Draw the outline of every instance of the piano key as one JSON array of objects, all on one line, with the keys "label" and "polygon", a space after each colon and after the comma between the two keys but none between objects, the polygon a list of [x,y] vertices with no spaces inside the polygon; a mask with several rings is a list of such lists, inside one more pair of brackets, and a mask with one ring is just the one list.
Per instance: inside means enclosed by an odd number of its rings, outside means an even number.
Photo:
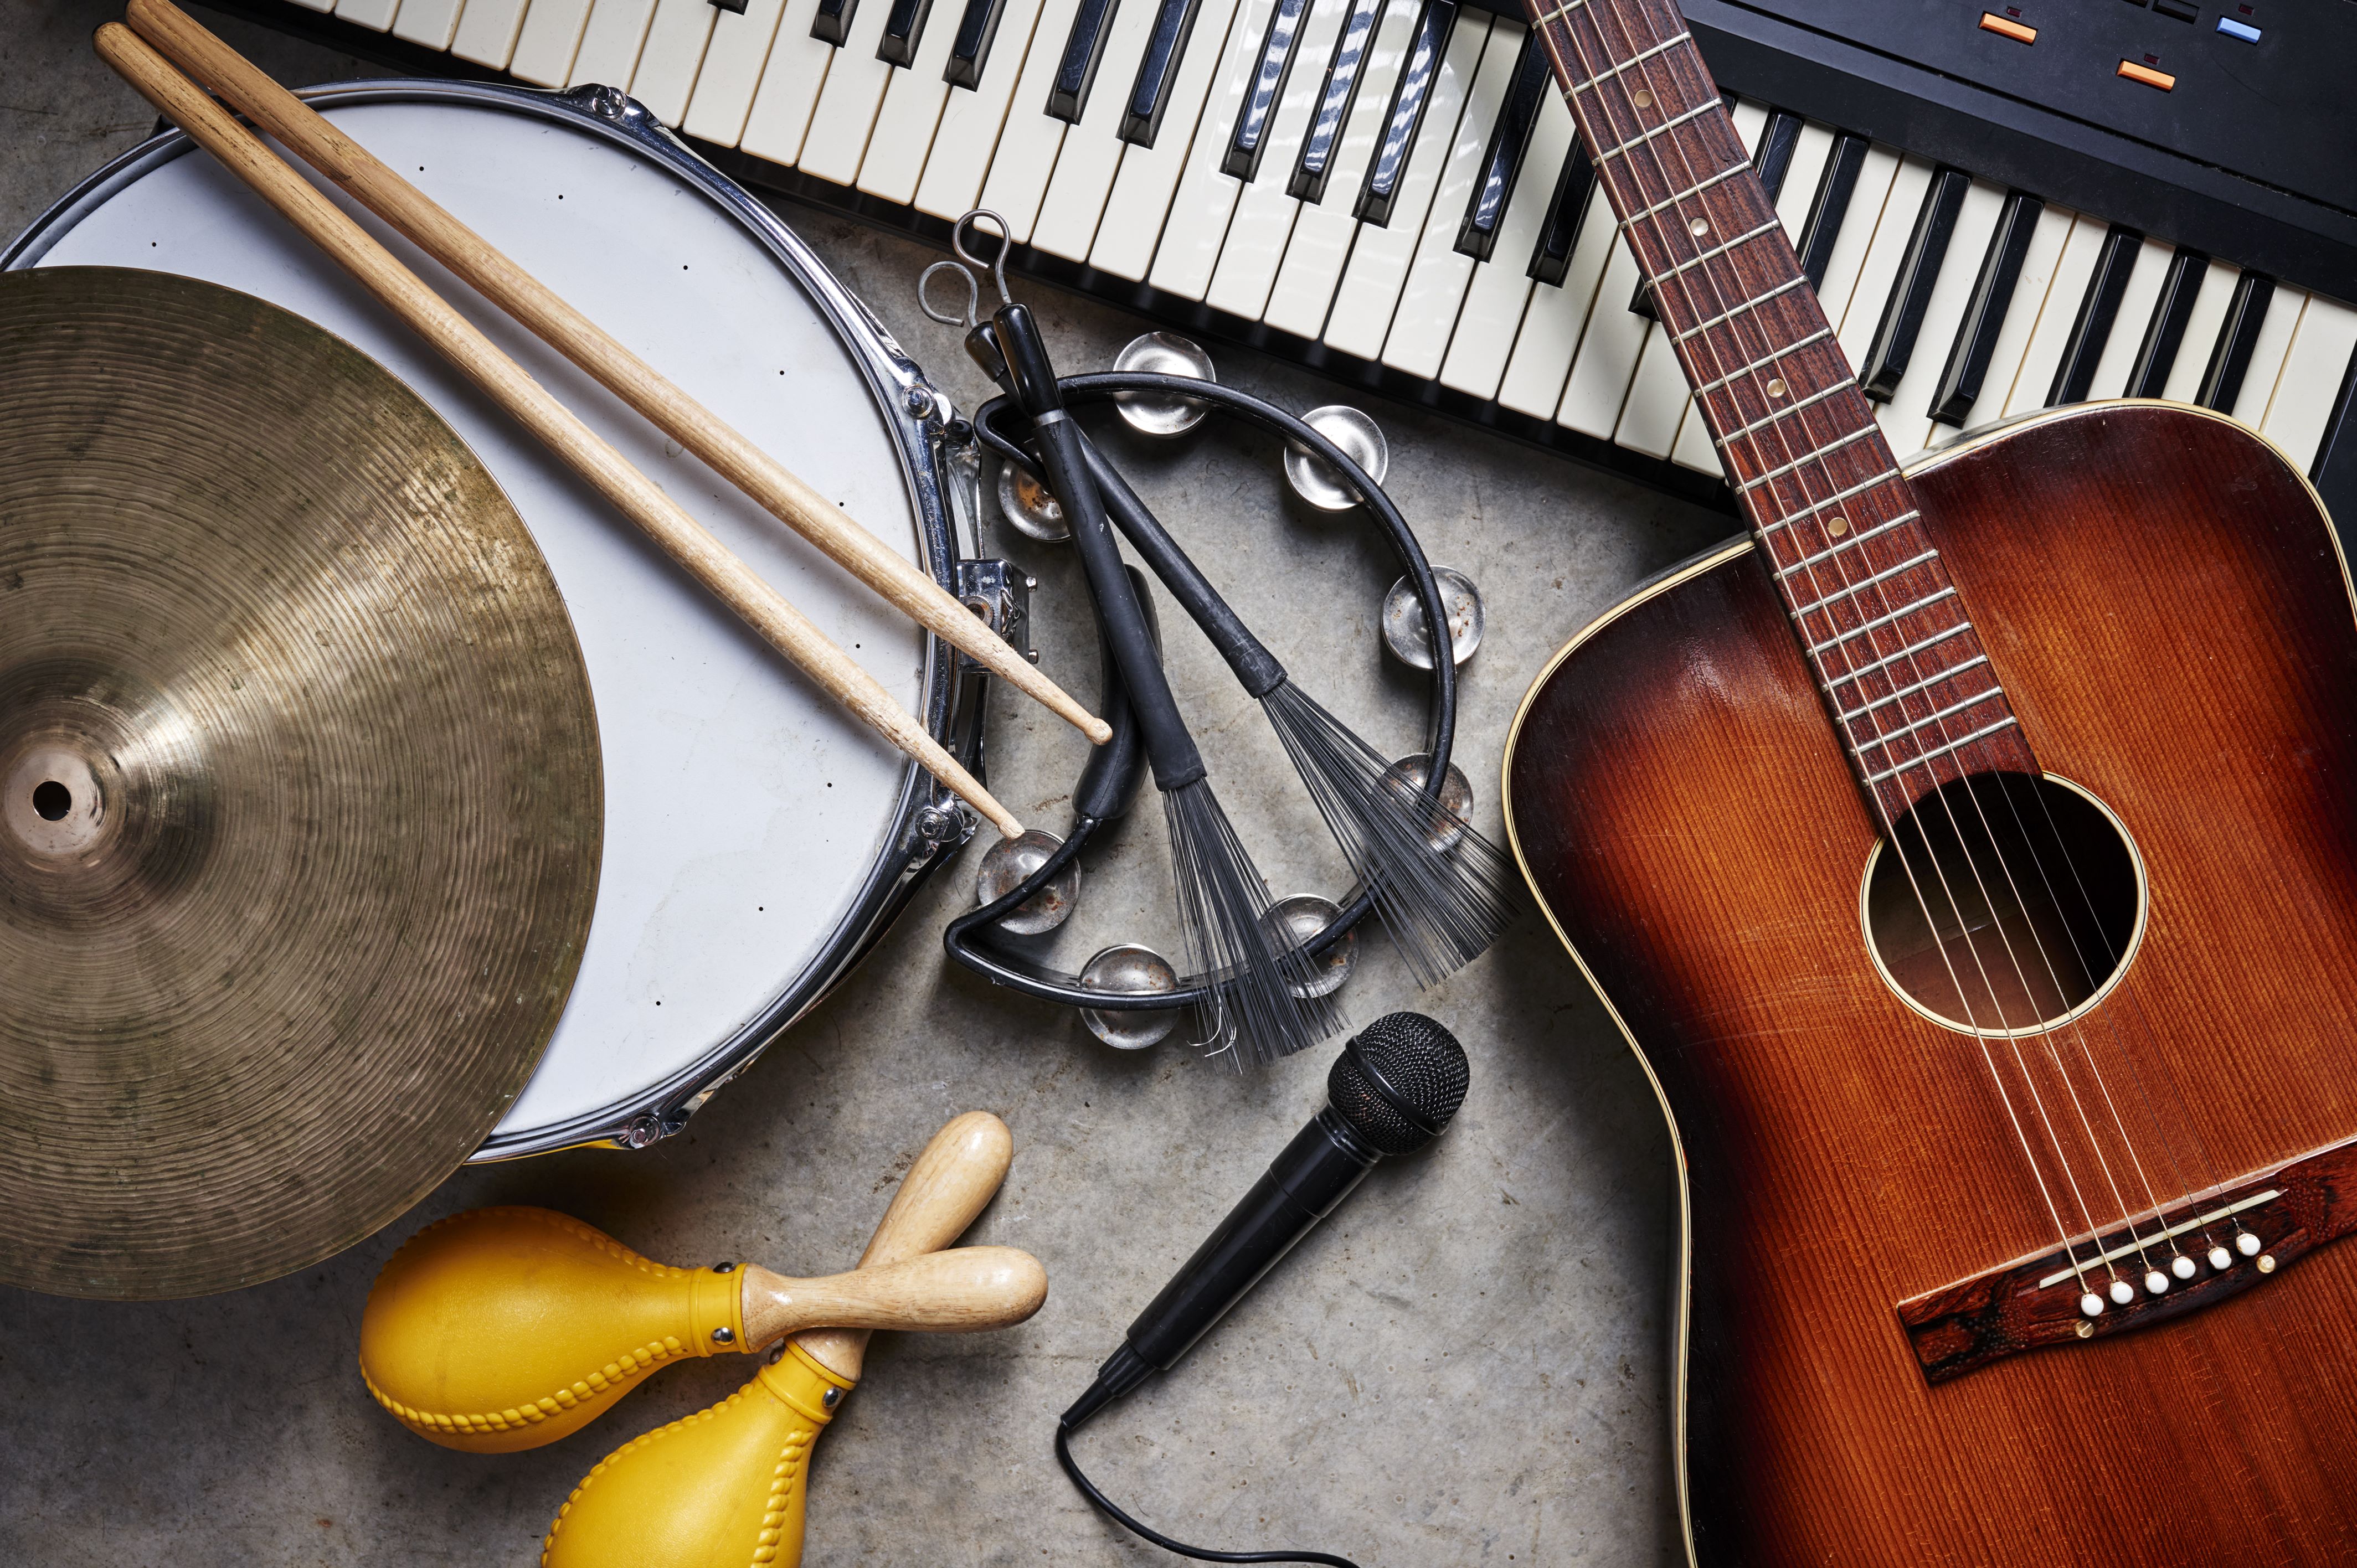
[{"label": "piano key", "polygon": [[[1532,300],[1497,394],[1501,405],[1542,420],[1552,420],[1561,403],[1566,381],[1618,234],[1617,219],[1591,172],[1583,188],[1587,194],[1583,208],[1575,213],[1574,236],[1558,284],[1535,279]],[[1565,166],[1587,163],[1584,149],[1576,142]]]},{"label": "piano key", "polygon": [[[1526,149],[1531,142],[1543,99],[1556,98],[1547,56],[1536,32],[1525,32],[1505,102],[1482,157],[1455,243],[1458,251],[1478,262],[1487,262],[1493,252]],[[1550,158],[1543,166],[1555,166]]]},{"label": "piano key", "polygon": [[839,50],[810,34],[819,0],[787,0],[738,144],[744,151],[791,167],[799,161],[825,74]]},{"label": "piano key", "polygon": [[[468,0],[460,12],[449,48],[455,57],[494,69],[505,69],[511,59],[526,8],[526,0]],[[394,32],[401,33],[398,22]]]},{"label": "piano key", "polygon": [[1062,45],[1068,38],[1080,0],[1045,0],[1028,55],[1017,81],[1012,102],[977,204],[1003,216],[1016,242],[1028,242],[1068,125],[1044,112],[1049,90],[1062,63]]},{"label": "piano key", "polygon": [[838,48],[845,46],[856,21],[858,0],[819,0],[810,31],[813,38]]},{"label": "piano key", "polygon": [[2357,348],[2357,310],[2319,295],[2310,295],[2295,330],[2276,385],[2260,428],[2304,474],[2313,469],[2324,431]]},{"label": "piano key", "polygon": [[1557,175],[1528,270],[1534,283],[1562,286],[1597,183],[1595,170],[1583,145],[1576,139]]},{"label": "piano key", "polygon": [[2255,429],[2263,424],[2276,397],[2281,371],[2308,297],[2303,292],[2277,284],[2255,337],[2241,386],[2232,411],[2233,417]]},{"label": "piano key", "polygon": [[[1826,285],[1829,266],[1873,147],[1867,138],[1844,132],[1835,138],[1795,249],[1805,273],[1822,294]],[[1878,206],[1889,185],[1886,177],[1881,192],[1868,192],[1872,202]],[[1829,319],[1839,320],[1837,312],[1828,311]]]},{"label": "piano key", "polygon": [[[1113,185],[1130,145],[1118,135],[1127,100],[1110,85],[1104,92],[1089,94],[1081,120],[1067,132],[1032,238],[1033,244],[1047,252],[1075,261],[1087,260]],[[1128,0],[1114,20],[1101,51],[1112,81],[1128,81],[1141,58],[1159,11],[1145,0]]]},{"label": "piano key", "polygon": [[569,87],[599,82],[627,91],[653,16],[656,0],[595,0],[566,82]]},{"label": "piano key", "polygon": [[1957,340],[2006,202],[2006,191],[1986,181],[1968,182],[1959,205],[1946,257],[1928,295],[1921,313],[1919,340],[1908,372],[1900,377],[1890,396],[1876,412],[1894,452],[1907,456],[1929,446],[1933,436],[1932,405],[1942,385],[1944,355]]},{"label": "piano key", "polygon": [[[1326,344],[1371,361],[1382,354],[1436,194],[1454,155],[1471,86],[1486,52],[1492,18],[1479,14],[1462,16],[1452,25],[1439,65],[1434,72],[1412,144],[1400,162],[1400,177],[1388,198],[1388,221],[1382,225],[1361,221],[1324,333]],[[1383,136],[1387,142],[1400,128],[1397,93],[1385,113]],[[1428,10],[1420,19],[1411,48],[1428,37]],[[1466,156],[1479,156],[1479,142]]]},{"label": "piano key", "polygon": [[906,69],[913,65],[921,48],[921,41],[933,0],[893,0],[877,50],[877,57],[892,66]]},{"label": "piano key", "polygon": [[591,0],[536,0],[523,19],[507,70],[520,80],[540,86],[563,87],[568,82],[591,8]]},{"label": "piano key", "polygon": [[1870,400],[1887,403],[1897,392],[1910,368],[1934,285],[1943,273],[1959,216],[1973,188],[1970,177],[1958,168],[1943,166],[1936,169],[1929,181],[1866,360],[1857,367],[1862,390]]},{"label": "piano key", "polygon": [[950,99],[971,99],[972,92],[952,90],[944,73],[959,31],[945,16],[920,30],[916,55],[908,68],[893,70],[855,184],[860,191],[897,204],[911,204]]},{"label": "piano key", "polygon": [[1122,141],[1150,148],[1158,137],[1160,127],[1181,73],[1181,64],[1199,18],[1200,0],[1158,0],[1153,24],[1125,107],[1119,132]]},{"label": "piano key", "polygon": [[[1886,306],[1891,298],[1934,172],[1930,161],[1902,155],[1876,210],[1865,215],[1854,210],[1845,229],[1857,227],[1862,217],[1870,229],[1847,293],[1847,306],[1838,320],[1837,337],[1853,367],[1864,367]],[[1828,271],[1828,282],[1833,283],[1839,260],[1837,248],[1836,263]]]},{"label": "piano key", "polygon": [[749,0],[746,11],[719,15],[681,130],[724,146],[735,146],[742,136],[762,70],[784,10],[784,0]]},{"label": "piano key", "polygon": [[[1298,72],[1288,83],[1259,146],[1274,160],[1265,178],[1247,181],[1239,194],[1205,303],[1247,318],[1257,318],[1265,309],[1301,202],[1287,193],[1277,173],[1292,165],[1320,95],[1321,79],[1314,70]],[[1354,0],[1312,0],[1308,16],[1297,33],[1295,56],[1325,59]]]},{"label": "piano key", "polygon": [[2136,250],[2129,276],[2087,395],[2094,400],[2123,397],[2171,263],[2174,248],[2166,242],[2147,239]]},{"label": "piano key", "polygon": [[1784,110],[1770,110],[1754,156],[1754,168],[1771,204],[1781,206],[1781,197],[1805,121],[1802,116]]},{"label": "piano key", "polygon": [[2180,247],[2172,256],[2126,382],[2126,396],[2154,399],[2162,396],[2181,348],[2208,266],[2207,256]]},{"label": "piano key", "polygon": [[1631,382],[1649,332],[1657,325],[1621,306],[1640,273],[1623,236],[1615,236],[1598,286],[1596,306],[1590,312],[1555,414],[1556,423],[1601,439],[1609,439],[1619,424]]},{"label": "piano key", "polygon": [[856,13],[850,30],[829,64],[799,162],[802,172],[842,185],[855,183],[895,69],[880,54],[883,31],[892,9],[884,0],[877,0]]},{"label": "piano key", "polygon": [[[1475,267],[1439,376],[1442,385],[1487,400],[1496,395],[1534,286],[1523,260],[1534,242],[1553,190],[1550,183],[1531,179],[1518,182],[1491,241],[1501,254]],[[1559,168],[1577,135],[1570,110],[1549,79],[1542,81],[1545,91],[1525,148],[1529,160],[1540,169]]]},{"label": "piano key", "polygon": [[397,12],[401,0],[334,0],[334,13],[339,18],[381,32],[388,30]]},{"label": "piano key", "polygon": [[1142,282],[1152,265],[1191,152],[1208,157],[1199,131],[1222,64],[1228,59],[1237,34],[1256,33],[1265,17],[1267,0],[1251,0],[1240,8],[1236,0],[1202,0],[1194,38],[1183,57],[1165,110],[1165,121],[1151,146],[1135,145],[1124,156],[1090,258],[1091,265],[1115,276]]},{"label": "piano key", "polygon": [[2085,401],[2094,381],[2096,372],[2144,245],[2142,235],[2115,223],[2106,231],[2087,289],[2079,305],[2046,403],[2050,407]]},{"label": "piano key", "polygon": [[1457,0],[1423,0],[1400,78],[1386,106],[1382,136],[1352,211],[1361,221],[1382,229],[1389,225],[1403,188],[1411,148],[1417,145],[1421,125],[1431,102],[1437,70],[1449,48],[1458,16]]},{"label": "piano key", "polygon": [[1351,0],[1286,187],[1289,195],[1308,204],[1321,202],[1356,99],[1364,81],[1381,0]]},{"label": "piano key", "polygon": [[[1100,64],[1110,38],[1119,0],[1080,0],[1049,88],[1045,113],[1071,124],[1078,124],[1083,117]],[[1143,4],[1132,5],[1133,14],[1143,9]]]},{"label": "piano key", "polygon": [[2045,212],[2043,201],[2017,190],[2007,195],[1928,411],[1932,420],[1960,430],[1969,422],[1971,411],[1982,394],[2002,331],[2009,317],[2029,249]]},{"label": "piano key", "polygon": [[1272,327],[1312,340],[1323,333],[1353,241],[1361,228],[1350,209],[1383,127],[1383,107],[1403,62],[1416,19],[1408,5],[1384,6],[1358,75],[1361,85],[1328,166],[1322,196],[1300,208],[1263,320]]},{"label": "piano key", "polygon": [[1044,0],[1004,0],[1005,13],[977,88],[953,90],[947,97],[913,203],[920,211],[952,220],[975,206],[1010,110],[1023,66],[1039,29]]},{"label": "piano key", "polygon": [[291,0],[291,2],[307,9],[321,12],[328,12],[332,9],[335,0]]},{"label": "piano key", "polygon": [[1491,27],[1422,227],[1381,353],[1382,362],[1406,373],[1428,379],[1437,374],[1474,263],[1453,247],[1463,205],[1473,187],[1480,161],[1512,81],[1525,27],[1504,18],[1495,18]]},{"label": "piano key", "polygon": [[678,125],[684,117],[714,31],[715,19],[723,14],[708,0],[660,0],[628,91],[664,124]]},{"label": "piano key", "polygon": [[1182,297],[1200,301],[1208,291],[1242,184],[1222,168],[1229,133],[1252,87],[1253,73],[1275,10],[1275,0],[1241,0],[1220,70],[1215,76],[1150,262],[1148,282]]},{"label": "piano key", "polygon": [[2075,213],[2053,268],[2040,315],[2030,332],[2012,387],[1998,415],[2009,416],[2044,407],[2068,347],[2078,311],[2093,281],[2105,242],[2107,227],[2100,219]]},{"label": "piano key", "polygon": [[944,70],[947,84],[971,90],[978,87],[988,64],[1006,7],[1006,0],[965,0]]},{"label": "piano key", "polygon": [[1221,166],[1224,174],[1248,183],[1254,178],[1293,69],[1301,31],[1310,14],[1310,0],[1276,0],[1257,58],[1246,81],[1243,100],[1232,127]]},{"label": "piano key", "polygon": [[391,27],[393,37],[439,51],[451,50],[464,0],[404,0]]},{"label": "piano key", "polygon": [[2276,287],[2273,278],[2246,269],[2238,278],[2194,398],[2200,405],[2231,414],[2236,405],[2257,341],[2271,307]]},{"label": "piano key", "polygon": [[[2051,305],[2051,285],[2067,240],[2072,231],[2075,215],[2066,209],[2045,205],[2033,224],[2008,307],[2004,314],[1977,397],[1974,401],[1965,424],[1986,424],[2002,416],[2007,410],[2040,317]],[[1946,439],[1942,432],[1933,432],[1935,445]]]},{"label": "piano key", "polygon": [[2161,395],[2173,401],[2198,402],[2212,348],[2219,339],[2229,306],[2239,285],[2240,269],[2232,264],[2213,259],[2205,269],[2179,350]]}]

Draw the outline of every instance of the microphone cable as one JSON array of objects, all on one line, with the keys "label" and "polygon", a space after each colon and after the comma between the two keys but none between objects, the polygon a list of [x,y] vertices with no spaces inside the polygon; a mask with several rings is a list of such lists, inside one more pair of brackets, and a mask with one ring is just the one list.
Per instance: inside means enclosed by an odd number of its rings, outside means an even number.
[{"label": "microphone cable", "polygon": [[1312,1552],[1275,1551],[1244,1552],[1228,1552],[1187,1544],[1163,1534],[1142,1523],[1110,1500],[1081,1470],[1070,1450],[1069,1438],[1075,1426],[1068,1420],[1060,1422],[1053,1440],[1056,1456],[1066,1475],[1093,1507],[1137,1536],[1170,1552],[1200,1561],[1222,1563],[1299,1563],[1322,1565],[1326,1568],[1359,1568],[1352,1561],[1334,1554]]}]

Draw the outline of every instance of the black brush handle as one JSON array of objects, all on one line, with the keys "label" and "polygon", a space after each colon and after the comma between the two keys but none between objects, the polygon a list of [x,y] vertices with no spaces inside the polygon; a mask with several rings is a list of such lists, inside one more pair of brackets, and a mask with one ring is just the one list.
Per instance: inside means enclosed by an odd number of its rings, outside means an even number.
[{"label": "black brush handle", "polygon": [[[1128,811],[1142,780],[1143,738],[1117,659],[1100,622],[1101,690],[1097,713],[1105,719],[1113,734],[1106,742],[1092,747],[1071,796],[1075,818],[1107,822]],[[1158,628],[1142,575],[1133,567],[1125,567],[1149,629],[1158,646]]]},{"label": "black brush handle", "polygon": [[1095,600],[1101,626],[1127,686],[1157,787],[1166,793],[1199,782],[1208,772],[1179,713],[1131,579],[1125,569],[1085,454],[1083,435],[1062,405],[1055,374],[1031,313],[1020,303],[1005,306],[995,315],[997,346],[1006,360],[1017,398],[1033,423],[1035,442],[1051,489],[1060,504]]}]

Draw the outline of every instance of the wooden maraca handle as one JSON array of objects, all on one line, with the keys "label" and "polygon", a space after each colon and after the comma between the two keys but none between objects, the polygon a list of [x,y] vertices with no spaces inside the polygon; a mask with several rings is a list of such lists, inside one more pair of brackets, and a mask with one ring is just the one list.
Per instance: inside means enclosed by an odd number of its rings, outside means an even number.
[{"label": "wooden maraca handle", "polygon": [[[951,1120],[932,1137],[910,1167],[861,1258],[862,1266],[896,1263],[951,1246],[975,1219],[996,1194],[1012,1161],[1012,1136],[1003,1121],[987,1112],[969,1112]],[[862,1369],[869,1329],[838,1327],[801,1333],[795,1342],[817,1361],[845,1379],[856,1380]],[[753,1316],[749,1280],[746,1308],[748,1329]]]},{"label": "wooden maraca handle", "polygon": [[759,1345],[781,1335],[822,1326],[864,1329],[889,1328],[941,1332],[969,1332],[1006,1326],[1031,1316],[1044,1299],[1047,1284],[1044,1269],[1029,1253],[1002,1246],[951,1249],[819,1279],[790,1279],[756,1265],[745,1269],[744,1324],[748,1345]]}]

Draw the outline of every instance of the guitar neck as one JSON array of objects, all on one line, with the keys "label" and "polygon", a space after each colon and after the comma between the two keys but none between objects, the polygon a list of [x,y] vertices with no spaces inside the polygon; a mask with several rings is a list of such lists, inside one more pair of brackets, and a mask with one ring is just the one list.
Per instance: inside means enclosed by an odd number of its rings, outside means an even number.
[{"label": "guitar neck", "polygon": [[1673,0],[1525,0],[1587,149],[1749,521],[1861,782],[1887,826],[1926,793],[1971,772],[2038,769],[2017,720],[1890,450]]}]

